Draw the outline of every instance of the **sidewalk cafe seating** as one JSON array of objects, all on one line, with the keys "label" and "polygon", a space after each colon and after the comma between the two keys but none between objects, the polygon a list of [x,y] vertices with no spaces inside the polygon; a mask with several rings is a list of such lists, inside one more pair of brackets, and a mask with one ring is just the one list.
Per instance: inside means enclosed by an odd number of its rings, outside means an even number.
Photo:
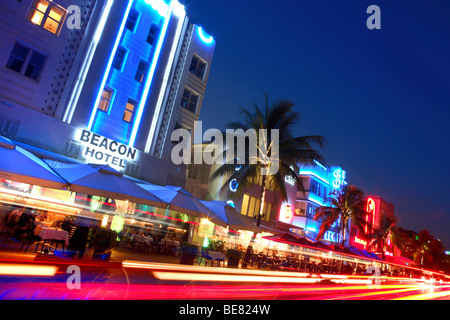
[{"label": "sidewalk cafe seating", "polygon": [[199,264],[200,266],[202,262],[205,261],[205,266],[206,266],[208,261],[211,261],[211,266],[213,262],[213,261],[212,257],[206,252],[205,252],[202,247],[202,251],[200,253],[199,260]]},{"label": "sidewalk cafe seating", "polygon": [[30,245],[32,245],[36,244],[36,251],[39,245],[45,243],[39,237],[34,234],[34,230],[36,226],[32,220],[27,221],[27,232],[25,236],[21,247],[20,249],[21,251],[26,244],[25,252],[27,251]]}]

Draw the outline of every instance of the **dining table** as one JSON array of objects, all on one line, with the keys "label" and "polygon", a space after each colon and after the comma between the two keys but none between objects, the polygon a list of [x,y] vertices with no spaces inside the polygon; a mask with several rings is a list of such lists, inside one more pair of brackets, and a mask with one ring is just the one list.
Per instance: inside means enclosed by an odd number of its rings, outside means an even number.
[{"label": "dining table", "polygon": [[34,231],[34,234],[38,236],[43,240],[53,240],[64,241],[65,245],[69,245],[69,233],[65,230],[44,225],[45,224],[37,224]]},{"label": "dining table", "polygon": [[175,249],[175,254],[176,256],[180,248],[180,242],[175,240],[166,239],[162,238],[164,239],[161,239],[159,244],[160,246],[160,250],[163,252],[172,252],[172,249]]},{"label": "dining table", "polygon": [[215,261],[219,263],[219,261],[225,261],[225,254],[222,252],[208,251],[207,255],[208,254],[211,258],[212,262],[211,261],[211,265],[213,265]]},{"label": "dining table", "polygon": [[133,234],[130,239],[133,241],[137,242],[144,243],[150,246],[152,243],[153,242],[153,238],[149,236],[145,236],[141,235]]}]

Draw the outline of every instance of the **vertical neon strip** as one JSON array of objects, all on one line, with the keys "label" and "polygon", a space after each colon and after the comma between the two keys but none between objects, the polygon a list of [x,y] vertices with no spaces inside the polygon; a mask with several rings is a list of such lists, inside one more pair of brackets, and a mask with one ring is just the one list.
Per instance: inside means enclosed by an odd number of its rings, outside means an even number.
[{"label": "vertical neon strip", "polygon": [[128,5],[126,10],[118,33],[110,56],[108,62],[107,66],[104,72],[102,81],[95,101],[91,114],[87,129],[91,130],[95,117],[97,110],[98,103],[99,103],[102,92],[107,80],[115,54],[121,38],[126,22],[133,0],[129,0]]},{"label": "vertical neon strip", "polygon": [[168,25],[173,8],[173,3],[177,1],[172,1],[165,17],[164,18],[164,23],[163,27],[161,31],[161,35],[159,36],[157,46],[153,57],[151,66],[145,84],[144,90],[141,98],[139,103],[136,118],[134,122],[128,146],[134,146],[134,144],[139,126],[147,99],[155,71],[158,60],[162,47],[163,42],[167,31]]},{"label": "vertical neon strip", "polygon": [[145,152],[149,152],[152,144],[158,122],[159,114],[161,110],[164,97],[164,94],[166,90],[170,74],[177,49],[183,26],[186,15],[185,11],[183,6],[176,1],[174,4],[174,14],[179,18],[176,31],[175,37],[173,41],[172,46],[170,53],[169,58],[164,74],[163,83],[160,90],[157,103],[155,109],[145,149]]},{"label": "vertical neon strip", "polygon": [[83,87],[86,76],[91,64],[93,56],[99,41],[101,34],[102,34],[114,0],[108,0],[103,8],[99,21],[92,40],[89,46],[88,52],[82,64],[80,75],[76,82],[63,117],[62,121],[69,123],[71,122],[79,96]]}]

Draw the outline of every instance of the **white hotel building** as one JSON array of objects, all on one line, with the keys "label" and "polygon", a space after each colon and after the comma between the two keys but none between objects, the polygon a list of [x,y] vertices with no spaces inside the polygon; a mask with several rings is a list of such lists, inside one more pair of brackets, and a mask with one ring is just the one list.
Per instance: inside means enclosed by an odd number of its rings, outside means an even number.
[{"label": "white hotel building", "polygon": [[0,2],[0,29],[2,34],[0,44],[0,135],[9,138],[37,155],[55,160],[108,164],[129,176],[162,185],[184,185],[186,177],[185,167],[170,162],[171,134],[175,128],[191,129],[199,116],[215,48],[215,40],[199,26],[189,22],[184,6],[174,0],[11,0]]}]

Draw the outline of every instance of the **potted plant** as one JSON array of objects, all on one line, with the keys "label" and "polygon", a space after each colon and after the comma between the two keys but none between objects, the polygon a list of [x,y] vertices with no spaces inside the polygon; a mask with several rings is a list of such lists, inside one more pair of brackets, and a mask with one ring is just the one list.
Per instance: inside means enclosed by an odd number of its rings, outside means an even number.
[{"label": "potted plant", "polygon": [[117,240],[118,235],[115,231],[104,229],[106,228],[100,228],[95,230],[92,236],[92,245],[94,249],[93,258],[96,259],[100,259],[109,261],[113,248],[117,246],[118,241]]},{"label": "potted plant", "polygon": [[210,240],[210,241],[206,249],[211,251],[218,252],[224,252],[225,250],[225,245],[224,241],[220,240]]},{"label": "potted plant", "polygon": [[198,254],[198,246],[194,244],[185,241],[183,242],[182,242],[180,246],[181,248],[180,260],[180,264],[193,265],[196,258]]},{"label": "potted plant", "polygon": [[228,259],[227,267],[233,267],[237,268],[239,266],[239,262],[242,256],[242,252],[240,250],[236,249],[227,249],[226,254],[226,255]]}]

